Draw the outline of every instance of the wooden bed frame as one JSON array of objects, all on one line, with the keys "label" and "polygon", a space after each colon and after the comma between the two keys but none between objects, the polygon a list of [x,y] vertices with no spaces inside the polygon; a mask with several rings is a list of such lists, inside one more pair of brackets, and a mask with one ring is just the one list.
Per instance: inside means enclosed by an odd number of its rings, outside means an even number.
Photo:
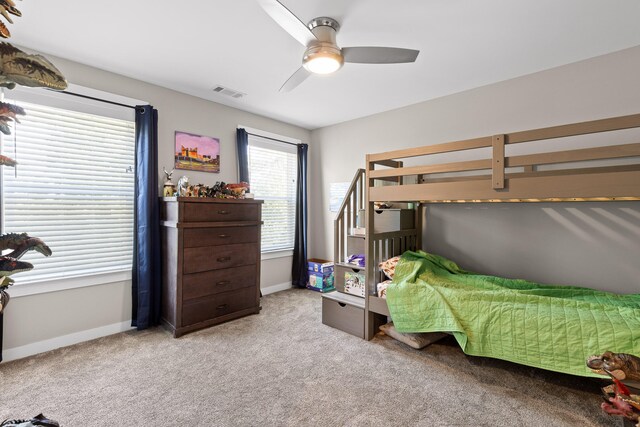
[{"label": "wooden bed frame", "polygon": [[[385,300],[377,297],[375,287],[378,280],[377,265],[381,261],[404,252],[421,248],[423,203],[511,202],[611,201],[640,200],[640,142],[620,145],[612,145],[523,155],[505,156],[505,147],[514,144],[600,133],[608,133],[627,129],[640,128],[640,114],[632,115],[497,135],[366,155],[366,267],[367,289],[365,301],[365,338],[369,340],[374,336],[381,317],[390,315]],[[386,233],[374,233],[375,202],[412,202],[417,203],[415,229]],[[485,159],[421,165],[404,167],[403,159],[428,156],[484,148],[491,151],[491,157]],[[624,165],[583,167],[577,163],[617,159],[630,158]],[[565,165],[560,168],[537,170],[540,165]],[[459,175],[437,178],[432,175],[452,173]]]}]

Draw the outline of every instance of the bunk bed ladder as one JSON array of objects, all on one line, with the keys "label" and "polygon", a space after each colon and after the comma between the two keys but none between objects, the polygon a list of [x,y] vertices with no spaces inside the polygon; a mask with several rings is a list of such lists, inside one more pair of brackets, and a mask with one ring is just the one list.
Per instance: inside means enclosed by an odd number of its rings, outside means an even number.
[{"label": "bunk bed ladder", "polygon": [[358,212],[365,209],[365,169],[358,169],[355,174],[336,216],[334,223],[334,263],[342,263],[346,261],[346,248],[347,236],[352,233],[352,228],[356,227]]}]

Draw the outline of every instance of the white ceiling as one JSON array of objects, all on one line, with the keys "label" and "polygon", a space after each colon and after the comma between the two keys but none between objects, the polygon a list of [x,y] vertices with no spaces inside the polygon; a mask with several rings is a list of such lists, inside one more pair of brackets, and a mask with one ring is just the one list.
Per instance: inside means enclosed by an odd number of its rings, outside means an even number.
[{"label": "white ceiling", "polygon": [[[379,65],[347,64],[333,76],[312,76],[291,93],[278,93],[280,86],[300,65],[304,48],[272,20],[254,0],[179,1],[155,0],[117,0],[71,1],[27,0],[17,5],[24,15],[9,26],[13,43],[276,119],[312,129],[377,113],[634,46],[640,45],[640,2],[636,0],[349,0],[280,0],[305,23],[317,16],[331,16],[342,24],[337,43],[342,47],[362,45],[402,47],[421,50],[415,64]],[[249,94],[240,101],[211,92],[217,84]]]}]

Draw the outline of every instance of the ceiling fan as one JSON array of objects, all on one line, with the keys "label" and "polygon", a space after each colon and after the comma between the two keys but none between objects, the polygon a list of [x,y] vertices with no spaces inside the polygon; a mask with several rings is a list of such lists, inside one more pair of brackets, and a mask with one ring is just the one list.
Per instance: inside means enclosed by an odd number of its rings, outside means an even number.
[{"label": "ceiling fan", "polygon": [[281,92],[289,92],[304,81],[311,73],[320,74],[330,74],[340,69],[345,62],[352,63],[377,64],[407,63],[414,62],[419,54],[418,50],[400,48],[365,46],[340,48],[336,42],[336,35],[340,27],[337,21],[328,17],[322,17],[314,18],[306,25],[279,1],[275,0],[257,0],[263,9],[286,31],[299,42],[306,47],[302,61],[302,65],[283,85],[280,89]]}]

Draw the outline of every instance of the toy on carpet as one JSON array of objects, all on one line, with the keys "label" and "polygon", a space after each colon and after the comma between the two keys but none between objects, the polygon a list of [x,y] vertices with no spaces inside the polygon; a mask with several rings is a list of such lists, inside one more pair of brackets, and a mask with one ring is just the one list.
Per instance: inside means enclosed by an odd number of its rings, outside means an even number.
[{"label": "toy on carpet", "polygon": [[30,419],[20,419],[4,420],[0,425],[0,427],[33,427],[37,426],[48,427],[60,427],[60,424],[56,421],[46,418],[43,414],[39,414],[34,417]]},{"label": "toy on carpet", "polygon": [[586,363],[588,367],[598,374],[608,375],[614,383],[602,388],[604,401],[601,405],[602,410],[609,415],[613,415],[620,416],[636,423],[636,427],[640,427],[640,395],[633,393],[622,381],[624,380],[634,382],[640,380],[640,358],[629,354],[621,353],[613,353],[608,351],[600,355],[591,356]]},{"label": "toy on carpet", "polygon": [[640,382],[640,358],[633,355],[622,353],[613,353],[608,351],[600,355],[591,356],[587,361],[587,366],[596,373],[603,375],[611,375],[619,380],[627,380]]}]

